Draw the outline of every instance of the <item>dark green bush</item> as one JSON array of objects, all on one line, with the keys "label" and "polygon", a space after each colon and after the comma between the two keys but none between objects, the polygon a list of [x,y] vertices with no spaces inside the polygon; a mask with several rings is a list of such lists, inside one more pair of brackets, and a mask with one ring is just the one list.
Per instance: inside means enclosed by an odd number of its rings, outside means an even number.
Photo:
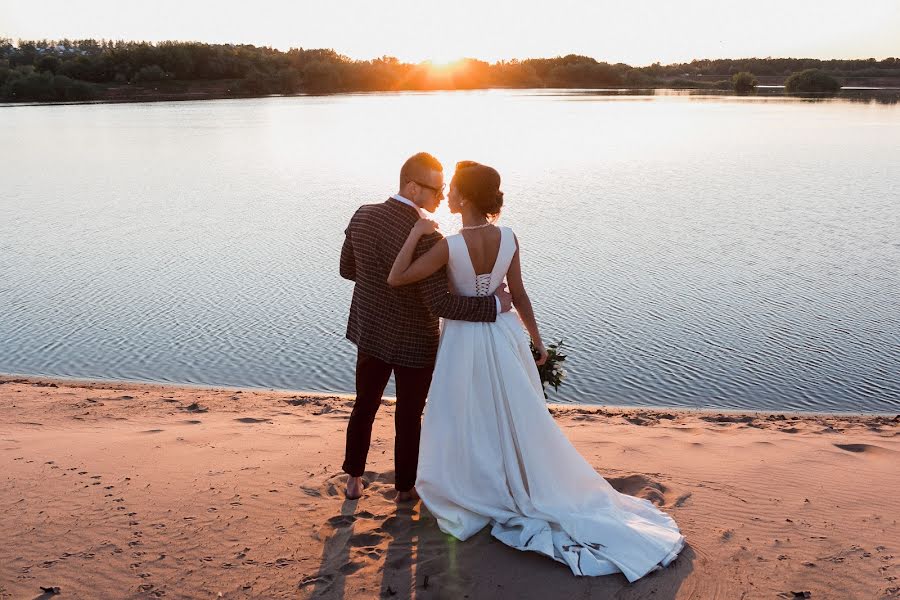
[{"label": "dark green bush", "polygon": [[793,74],[785,81],[785,88],[788,93],[832,93],[836,92],[842,87],[838,80],[826,73],[818,69],[808,69],[806,70]]},{"label": "dark green bush", "polygon": [[75,80],[62,75],[53,75],[49,70],[40,73],[26,72],[18,69],[11,72],[0,89],[0,98],[12,101],[80,101],[93,99],[96,95],[94,86],[86,82]]},{"label": "dark green bush", "polygon": [[49,71],[55,74],[57,73],[61,63],[60,59],[58,57],[51,55],[40,57],[36,64],[39,71]]},{"label": "dark green bush", "polygon": [[736,73],[732,76],[732,83],[734,91],[740,93],[747,93],[752,91],[758,86],[758,81],[751,72],[744,71]]},{"label": "dark green bush", "polygon": [[158,65],[154,64],[149,66],[145,66],[139,69],[132,78],[132,81],[137,82],[156,82],[161,81],[169,77],[169,74]]},{"label": "dark green bush", "polygon": [[668,87],[675,88],[697,88],[702,87],[698,82],[691,80],[683,78],[677,78],[669,81],[665,82]]}]

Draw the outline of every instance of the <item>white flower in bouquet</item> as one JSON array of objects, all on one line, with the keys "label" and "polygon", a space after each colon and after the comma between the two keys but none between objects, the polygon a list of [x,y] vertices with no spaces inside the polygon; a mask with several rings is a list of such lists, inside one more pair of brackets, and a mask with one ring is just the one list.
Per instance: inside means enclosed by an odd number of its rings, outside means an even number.
[{"label": "white flower in bouquet", "polygon": [[[547,393],[547,389],[552,386],[554,390],[558,390],[559,386],[566,377],[566,370],[562,367],[562,363],[566,360],[566,355],[561,352],[563,342],[561,341],[555,344],[550,344],[547,348],[547,358],[544,364],[537,366],[538,372],[544,392],[545,399],[548,398]],[[532,343],[531,348],[536,360],[540,356]]]}]

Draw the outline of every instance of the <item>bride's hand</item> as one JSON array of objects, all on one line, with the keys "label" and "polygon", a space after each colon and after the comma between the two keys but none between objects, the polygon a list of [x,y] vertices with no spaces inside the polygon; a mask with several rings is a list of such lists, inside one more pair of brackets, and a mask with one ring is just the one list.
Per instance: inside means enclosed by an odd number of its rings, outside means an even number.
[{"label": "bride's hand", "polygon": [[436,221],[425,219],[419,219],[414,226],[413,231],[416,235],[423,236],[438,232],[439,226]]},{"label": "bride's hand", "polygon": [[535,344],[535,349],[539,355],[535,360],[536,364],[540,366],[544,364],[548,358],[548,352],[545,347],[543,343]]}]

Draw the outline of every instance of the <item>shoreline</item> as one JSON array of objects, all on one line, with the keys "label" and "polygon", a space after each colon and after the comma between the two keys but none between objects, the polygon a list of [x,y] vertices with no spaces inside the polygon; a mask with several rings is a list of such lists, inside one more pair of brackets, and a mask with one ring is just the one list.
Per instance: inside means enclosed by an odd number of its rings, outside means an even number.
[{"label": "shoreline", "polygon": [[321,92],[302,92],[286,94],[246,94],[187,92],[181,93],[165,92],[131,96],[125,95],[74,101],[0,100],[0,109],[7,108],[38,106],[95,105],[231,100],[278,98],[400,94],[420,94],[458,92],[462,93],[504,91],[532,91],[568,93],[607,93],[624,96],[631,92],[636,96],[647,96],[646,92],[668,91],[675,92],[705,92],[713,96],[751,98],[755,97],[807,99],[852,99],[863,93],[873,100],[881,93],[895,96],[900,94],[900,86],[846,86],[833,93],[816,92],[788,93],[783,85],[759,85],[758,90],[763,93],[740,93],[733,90],[704,86],[691,87],[687,86],[634,86],[591,88],[555,88],[551,87],[533,88],[505,87],[402,90],[364,90]]},{"label": "shoreline", "polygon": [[[137,387],[152,386],[182,390],[245,392],[269,392],[319,398],[334,398],[350,401],[354,400],[355,394],[351,392],[323,391],[262,387],[162,382],[163,381],[51,376],[0,372],[0,385],[12,382],[22,382],[30,384],[51,384],[88,387],[94,389],[123,389],[133,386]],[[764,416],[775,415],[805,417],[864,418],[894,418],[900,423],[900,412],[887,411],[882,412],[774,410],[760,410],[704,407],[680,407],[649,405],[634,406],[628,405],[582,403],[563,403],[546,401],[550,411],[572,412],[613,413],[633,412],[635,411],[656,413],[663,412],[685,414],[721,414],[737,416]],[[396,396],[385,395],[382,400],[391,403],[396,402]]]},{"label": "shoreline", "polygon": [[636,600],[747,600],[796,597],[889,599],[900,597],[900,525],[897,518],[900,493],[900,417],[745,414],[668,410],[549,407],[557,424],[587,462],[618,491],[651,501],[675,519],[688,543],[673,564],[630,585],[622,575],[575,578],[567,567],[536,553],[514,551],[490,536],[490,526],[463,543],[444,536],[423,503],[396,505],[393,484],[393,402],[383,402],[374,424],[363,498],[351,502],[342,495],[347,476],[341,472],[346,424],[353,402],[346,397],[271,391],[0,376],[0,532],[0,600],[42,597],[40,587],[59,586],[64,597],[98,599],[211,598],[468,598],[626,597]]}]

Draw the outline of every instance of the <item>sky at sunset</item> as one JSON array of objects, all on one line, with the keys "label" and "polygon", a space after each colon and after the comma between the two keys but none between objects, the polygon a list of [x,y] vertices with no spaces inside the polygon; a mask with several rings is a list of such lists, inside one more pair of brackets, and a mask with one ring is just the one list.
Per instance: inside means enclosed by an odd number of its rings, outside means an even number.
[{"label": "sky at sunset", "polygon": [[464,56],[489,60],[553,56],[576,53],[611,62],[624,62],[636,66],[687,61],[696,58],[784,57],[857,58],[900,56],[900,0],[868,0],[860,3],[826,0],[759,0],[752,2],[731,2],[727,0],[622,0],[616,1],[560,0],[540,2],[506,0],[439,2],[420,0],[317,2],[278,0],[235,1],[231,0],[156,0],[148,3],[131,0],[0,0],[0,36],[25,39],[96,38],[161,41],[173,39],[221,43],[247,43],[277,47],[332,48],[353,58],[366,59],[387,55],[414,62],[425,60],[447,61]]}]

